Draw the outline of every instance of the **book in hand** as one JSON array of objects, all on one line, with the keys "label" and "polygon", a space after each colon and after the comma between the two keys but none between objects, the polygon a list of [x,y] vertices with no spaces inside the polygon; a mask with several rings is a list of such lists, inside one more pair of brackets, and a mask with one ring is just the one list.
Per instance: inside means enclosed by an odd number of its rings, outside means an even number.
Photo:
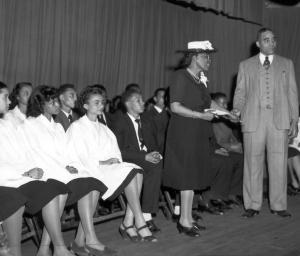
[{"label": "book in hand", "polygon": [[209,109],[205,109],[204,112],[209,112],[215,115],[222,116],[227,116],[225,115],[230,116],[231,116],[230,112],[228,111],[219,110],[210,108]]}]

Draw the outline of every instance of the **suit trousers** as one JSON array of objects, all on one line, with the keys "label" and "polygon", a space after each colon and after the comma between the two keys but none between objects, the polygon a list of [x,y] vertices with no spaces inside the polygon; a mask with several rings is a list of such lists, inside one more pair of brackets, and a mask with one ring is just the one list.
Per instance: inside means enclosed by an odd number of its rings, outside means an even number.
[{"label": "suit trousers", "polygon": [[143,164],[139,164],[143,169],[144,170],[143,179],[143,187],[142,191],[141,202],[142,212],[145,213],[157,213],[159,204],[159,198],[161,183],[162,168],[162,164],[161,163],[157,164],[153,164],[149,162],[145,161],[144,160]]},{"label": "suit trousers", "polygon": [[273,109],[261,109],[259,124],[255,132],[243,132],[244,142],[244,167],[243,190],[244,205],[246,209],[260,210],[263,198],[263,178],[265,158],[265,154],[267,151],[267,162],[269,178],[269,194],[270,206],[273,211],[286,210],[287,206],[287,161],[288,139],[288,130],[278,130],[275,126],[273,120]]}]

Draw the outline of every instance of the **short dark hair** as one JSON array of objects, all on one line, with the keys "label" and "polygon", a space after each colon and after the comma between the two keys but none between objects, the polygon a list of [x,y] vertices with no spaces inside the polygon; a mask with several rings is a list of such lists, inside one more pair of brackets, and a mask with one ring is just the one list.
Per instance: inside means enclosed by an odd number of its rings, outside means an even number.
[{"label": "short dark hair", "polygon": [[166,89],[162,87],[161,88],[157,88],[154,93],[154,97],[158,97],[157,96],[160,91],[162,91],[166,93]]},{"label": "short dark hair", "polygon": [[3,89],[8,89],[7,85],[4,83],[0,81],[0,91]]},{"label": "short dark hair", "polygon": [[35,88],[32,93],[30,98],[27,112],[27,116],[36,117],[43,113],[44,111],[44,107],[45,103],[50,101],[50,100],[58,98],[58,89],[50,86],[44,85],[40,85]]},{"label": "short dark hair", "polygon": [[188,52],[184,53],[184,55],[179,61],[176,67],[174,68],[175,70],[184,69],[190,66],[192,61],[193,56],[196,56],[200,53],[194,52]]},{"label": "short dark hair", "polygon": [[17,98],[20,92],[20,91],[22,88],[27,86],[32,87],[32,84],[29,82],[20,82],[16,84],[9,96],[9,98],[11,102],[10,107],[8,108],[12,109],[16,106],[18,105],[18,101]]},{"label": "short dark hair", "polygon": [[141,92],[141,89],[139,85],[135,83],[131,83],[129,84],[125,87],[125,91],[130,90],[135,90]]},{"label": "short dark hair", "polygon": [[107,90],[106,87],[104,85],[100,84],[95,84],[93,85],[90,86],[93,87],[103,90],[106,94]]},{"label": "short dark hair", "polygon": [[262,33],[267,32],[268,31],[273,33],[274,35],[274,31],[271,29],[267,27],[262,27],[264,28],[259,29],[257,33],[257,39],[256,37],[257,41],[260,39]]},{"label": "short dark hair", "polygon": [[68,89],[72,89],[75,90],[75,86],[76,85],[67,83],[65,84],[60,85],[60,87],[58,89],[58,94],[59,96],[66,92]]},{"label": "short dark hair", "polygon": [[81,93],[79,97],[79,106],[80,110],[82,113],[86,113],[86,111],[84,107],[83,108],[84,104],[88,103],[89,100],[91,96],[97,94],[103,96],[104,96],[104,91],[100,89],[99,88],[92,85],[89,86],[85,87]]},{"label": "short dark hair", "polygon": [[[126,104],[133,96],[134,95],[136,94],[141,95],[141,92],[134,89],[128,89],[130,90],[125,90],[122,95],[121,97],[122,107],[125,108],[124,107],[126,108]],[[124,110],[125,110],[125,109],[122,109]]]},{"label": "short dark hair", "polygon": [[216,100],[215,101],[220,99],[221,98],[227,98],[226,94],[221,92],[215,92],[217,93],[212,93],[211,96],[212,100]]}]

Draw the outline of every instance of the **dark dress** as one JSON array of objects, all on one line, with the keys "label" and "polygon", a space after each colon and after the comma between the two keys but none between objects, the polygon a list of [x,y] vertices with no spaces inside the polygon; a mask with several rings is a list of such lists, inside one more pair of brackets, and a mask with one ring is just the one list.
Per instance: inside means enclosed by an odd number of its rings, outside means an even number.
[{"label": "dark dress", "polygon": [[[163,182],[164,185],[178,190],[199,190],[207,188],[210,184],[212,177],[211,178],[210,138],[213,134],[211,122],[204,120],[185,117],[172,113],[169,124],[166,143]],[[192,110],[201,112],[205,109],[210,108],[211,100],[209,92],[205,85],[197,83],[187,70],[179,70],[174,75],[174,79],[170,89],[170,103],[179,102],[184,106]]]}]

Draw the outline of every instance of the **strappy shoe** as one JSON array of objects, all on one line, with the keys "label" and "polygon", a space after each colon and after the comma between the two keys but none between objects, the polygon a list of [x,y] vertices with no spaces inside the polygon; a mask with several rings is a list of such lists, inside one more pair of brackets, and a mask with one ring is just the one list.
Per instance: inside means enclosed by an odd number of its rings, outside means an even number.
[{"label": "strappy shoe", "polygon": [[143,225],[142,227],[137,228],[137,231],[140,237],[140,241],[151,242],[156,242],[158,241],[156,237],[152,235],[147,236],[143,237],[140,233],[141,230],[149,227],[147,225]]},{"label": "strappy shoe", "polygon": [[137,235],[131,235],[126,231],[130,229],[134,229],[136,228],[132,225],[128,226],[123,225],[125,224],[123,222],[119,228],[119,232],[123,239],[126,240],[130,240],[130,241],[135,243],[140,241],[140,237]]},{"label": "strappy shoe", "polygon": [[78,246],[74,241],[73,243],[72,243],[68,246],[68,250],[69,250],[74,254],[77,256],[92,256],[85,248],[85,247]]},{"label": "strappy shoe", "polygon": [[117,256],[117,251],[114,250],[106,246],[105,246],[103,250],[96,249],[89,246],[90,245],[85,245],[86,250],[87,249],[90,254],[90,255],[97,256]]}]

